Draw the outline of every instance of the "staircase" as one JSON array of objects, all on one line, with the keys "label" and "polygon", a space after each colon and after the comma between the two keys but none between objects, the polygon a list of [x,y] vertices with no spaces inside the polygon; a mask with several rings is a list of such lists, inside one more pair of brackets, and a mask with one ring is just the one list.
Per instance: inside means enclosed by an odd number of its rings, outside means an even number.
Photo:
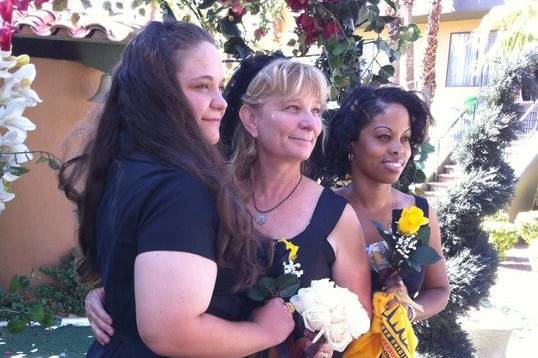
[{"label": "staircase", "polygon": [[[435,142],[436,152],[432,154],[433,158],[428,158],[427,167],[435,169],[425,173],[429,180],[420,187],[421,194],[433,203],[445,195],[448,189],[461,175],[461,170],[455,162],[450,159],[450,155],[462,138],[465,132],[470,127],[475,115],[476,109],[471,112],[464,112],[450,125],[448,130]],[[532,102],[521,103],[520,108],[522,127],[517,139],[506,149],[505,158],[515,170],[516,177],[519,177],[521,172],[535,155],[538,148],[538,101]]]},{"label": "staircase", "polygon": [[461,174],[461,170],[458,166],[454,161],[448,160],[446,163],[441,165],[431,178],[431,180],[423,184],[421,188],[423,196],[431,202],[434,202],[445,195],[448,189],[454,181],[458,179]]},{"label": "staircase", "polygon": [[458,179],[461,174],[461,170],[455,162],[451,160],[450,156],[463,137],[465,132],[471,125],[474,120],[477,109],[477,104],[463,111],[460,114],[447,128],[443,134],[434,141],[435,152],[430,155],[427,160],[425,166],[425,173],[428,180],[419,187],[419,194],[423,196],[433,204],[440,198],[445,195],[452,182]]}]

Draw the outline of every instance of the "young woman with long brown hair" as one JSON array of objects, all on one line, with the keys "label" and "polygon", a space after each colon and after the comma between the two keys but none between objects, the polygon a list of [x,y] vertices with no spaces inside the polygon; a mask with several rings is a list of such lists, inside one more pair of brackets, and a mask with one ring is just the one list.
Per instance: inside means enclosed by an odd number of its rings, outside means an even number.
[{"label": "young woman with long brown hair", "polygon": [[77,205],[79,241],[83,256],[79,271],[86,280],[99,277],[106,292],[104,304],[114,323],[114,334],[106,346],[94,341],[87,357],[152,357],[161,356],[234,357],[245,356],[275,345],[285,339],[294,327],[291,315],[282,299],[273,299],[254,311],[240,291],[255,282],[262,269],[258,260],[258,243],[254,236],[251,218],[215,145],[219,139],[219,125],[227,105],[221,93],[224,75],[220,56],[210,35],[195,25],[176,22],[152,22],[129,43],[113,76],[112,86],[94,134],[80,155],[65,164],[60,173],[60,186]]}]

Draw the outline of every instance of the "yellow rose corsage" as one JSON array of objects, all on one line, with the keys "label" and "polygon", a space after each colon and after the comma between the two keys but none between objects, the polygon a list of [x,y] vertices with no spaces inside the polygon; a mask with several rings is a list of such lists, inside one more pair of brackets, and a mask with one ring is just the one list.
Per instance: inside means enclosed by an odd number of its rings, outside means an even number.
[{"label": "yellow rose corsage", "polygon": [[397,223],[397,229],[400,234],[405,235],[411,235],[417,233],[417,232],[421,226],[429,223],[429,219],[424,216],[424,212],[419,208],[415,206],[411,206],[403,209],[399,220]]}]

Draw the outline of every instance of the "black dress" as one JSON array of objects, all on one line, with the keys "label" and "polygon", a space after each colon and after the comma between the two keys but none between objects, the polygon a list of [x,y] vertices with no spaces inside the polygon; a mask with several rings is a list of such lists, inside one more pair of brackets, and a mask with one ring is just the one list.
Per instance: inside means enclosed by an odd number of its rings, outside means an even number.
[{"label": "black dress", "polygon": [[[179,251],[192,253],[216,261],[216,243],[219,220],[213,196],[192,175],[181,169],[169,167],[150,155],[142,154],[129,154],[114,162],[109,171],[104,194],[99,208],[97,220],[97,246],[101,280],[106,292],[104,307],[112,317],[115,331],[109,344],[102,346],[94,340],[86,357],[158,357],[142,342],[137,329],[134,292],[134,261],[138,254],[151,251]],[[247,320],[253,306],[244,295],[230,292],[235,280],[229,270],[218,269],[215,287],[207,312],[227,320],[240,321]],[[167,277],[155,277],[155,280],[167,281]]]},{"label": "black dress", "polygon": [[[303,274],[300,278],[300,288],[310,287],[312,280],[317,280],[327,278],[332,279],[332,267],[336,259],[334,251],[327,239],[330,234],[334,229],[340,218],[347,203],[344,198],[336,194],[330,189],[324,188],[317,203],[310,222],[304,231],[289,240],[299,247],[296,263],[300,263]],[[271,274],[272,277],[277,277],[283,274],[283,264],[288,262],[288,252],[283,244],[277,243],[275,246],[275,251]],[[293,336],[294,340],[301,338],[304,334],[305,327],[301,316],[296,312],[294,315],[295,325]],[[341,357],[340,353],[334,352],[333,357]],[[284,358],[285,354],[281,353],[280,357]]]},{"label": "black dress", "polygon": [[[400,276],[408,291],[410,297],[414,299],[417,296],[421,289],[425,278],[425,270],[423,266],[420,272],[415,271],[409,268],[403,268],[400,272]],[[423,211],[425,217],[429,217],[429,206],[427,200],[421,197],[415,196],[415,205]],[[381,291],[381,284],[378,275],[372,270],[372,292]],[[396,233],[398,219],[401,215],[403,209],[395,209],[392,214],[392,231]]]}]

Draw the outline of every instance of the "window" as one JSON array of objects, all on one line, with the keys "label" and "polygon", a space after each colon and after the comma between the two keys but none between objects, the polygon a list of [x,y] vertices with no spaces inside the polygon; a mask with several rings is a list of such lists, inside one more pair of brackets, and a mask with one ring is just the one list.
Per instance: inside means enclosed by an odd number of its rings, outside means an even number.
[{"label": "window", "polygon": [[[479,53],[476,47],[471,45],[470,38],[470,32],[464,32],[460,33],[451,33],[450,43],[446,84],[447,87],[473,87],[486,85],[489,81],[492,70],[492,66],[484,66],[481,71],[477,72],[473,68],[479,57]],[[486,51],[491,47],[496,37],[496,32],[491,32],[488,38],[488,42],[486,46]]]}]

